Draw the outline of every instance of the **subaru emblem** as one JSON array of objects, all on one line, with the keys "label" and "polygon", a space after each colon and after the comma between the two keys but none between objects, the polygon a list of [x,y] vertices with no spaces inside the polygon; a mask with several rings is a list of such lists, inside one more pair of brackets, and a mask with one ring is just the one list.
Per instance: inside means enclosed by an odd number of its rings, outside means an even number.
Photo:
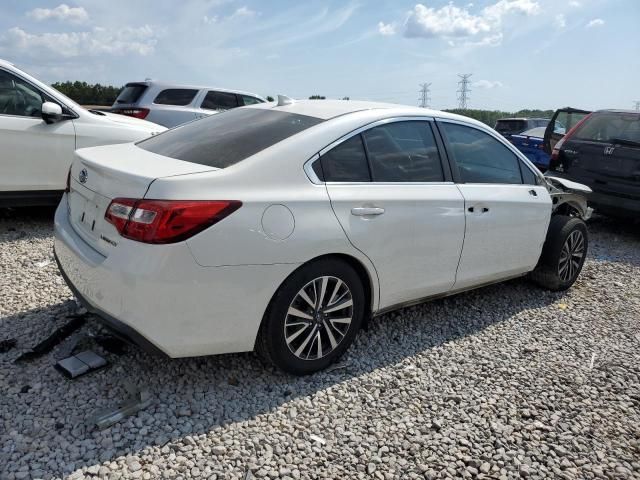
[{"label": "subaru emblem", "polygon": [[88,173],[87,169],[84,168],[80,171],[79,176],[79,180],[82,184],[86,183],[88,177]]}]

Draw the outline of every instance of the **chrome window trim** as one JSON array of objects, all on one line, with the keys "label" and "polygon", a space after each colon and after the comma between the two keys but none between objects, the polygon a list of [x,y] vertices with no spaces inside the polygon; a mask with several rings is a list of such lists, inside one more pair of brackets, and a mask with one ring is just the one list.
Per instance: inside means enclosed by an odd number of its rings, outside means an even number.
[{"label": "chrome window trim", "polygon": [[[535,186],[545,185],[544,184],[543,174],[531,163],[529,159],[496,131],[487,126],[482,128],[475,124],[470,123],[454,119],[442,118],[436,118],[436,121],[440,123],[448,123],[460,125],[476,129],[487,134],[502,144],[515,154],[516,158],[523,162],[526,167],[537,177],[540,183]],[[477,185],[519,185],[517,184],[503,184],[486,183]],[[523,183],[522,185],[528,185]]]},{"label": "chrome window trim", "polygon": [[[378,120],[360,127],[344,135],[323,148],[304,163],[303,168],[307,176],[312,183],[319,185],[323,184],[332,185],[386,185],[390,186],[409,185],[452,185],[455,183],[450,181],[434,182],[377,182],[373,181],[369,182],[326,182],[319,179],[313,170],[312,165],[315,161],[319,160],[321,156],[340,144],[361,133],[377,126],[404,121],[418,121],[433,122],[438,117],[430,116],[401,116],[397,117],[392,117]],[[440,156],[443,153],[439,152]]]},{"label": "chrome window trim", "polygon": [[312,167],[313,163],[320,158],[320,154],[318,153],[311,158],[305,162],[303,168],[307,176],[312,183],[317,185],[321,185],[326,182],[319,179]]},{"label": "chrome window trim", "polygon": [[390,123],[394,123],[400,121],[434,121],[434,116],[407,116],[405,117],[392,117],[380,120],[378,120],[358,128],[341,137],[319,151],[317,154],[321,156],[330,150],[341,143],[348,140],[354,136],[372,128]]}]

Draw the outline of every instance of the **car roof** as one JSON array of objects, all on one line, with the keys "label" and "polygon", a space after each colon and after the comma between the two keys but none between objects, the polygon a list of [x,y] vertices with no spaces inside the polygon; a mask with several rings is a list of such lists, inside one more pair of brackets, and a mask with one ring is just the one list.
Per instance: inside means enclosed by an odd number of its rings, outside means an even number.
[{"label": "car roof", "polygon": [[0,59],[0,65],[5,66],[14,66],[14,64],[8,61],[1,58]]},{"label": "car roof", "polygon": [[342,100],[294,100],[292,104],[278,105],[274,102],[253,105],[243,108],[251,108],[270,109],[314,117],[326,120],[345,115],[368,110],[378,110],[382,117],[395,115],[406,116],[434,117],[462,121],[468,123],[477,124],[486,127],[486,125],[468,117],[436,110],[396,104],[366,101]]},{"label": "car roof", "polygon": [[593,112],[596,113],[616,113],[635,114],[640,114],[640,112],[636,110],[628,109],[603,109]]},{"label": "car roof", "polygon": [[501,118],[497,120],[499,121],[512,120],[516,121],[537,120],[550,120],[549,118],[537,117],[509,117],[505,118]]},{"label": "car roof", "polygon": [[223,88],[209,85],[209,86],[186,84],[182,84],[162,81],[148,80],[143,81],[135,81],[129,82],[124,86],[143,85],[152,86],[161,89],[173,89],[180,88],[202,90],[212,90],[231,93],[248,95],[264,99],[261,95],[251,92],[240,90]]}]

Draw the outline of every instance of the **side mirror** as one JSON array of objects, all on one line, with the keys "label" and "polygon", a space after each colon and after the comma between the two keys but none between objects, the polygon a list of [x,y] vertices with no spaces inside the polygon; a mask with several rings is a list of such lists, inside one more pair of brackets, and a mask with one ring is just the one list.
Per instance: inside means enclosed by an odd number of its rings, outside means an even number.
[{"label": "side mirror", "polygon": [[52,124],[58,122],[63,119],[62,111],[62,107],[56,103],[50,102],[43,102],[41,109],[41,115],[46,124]]}]

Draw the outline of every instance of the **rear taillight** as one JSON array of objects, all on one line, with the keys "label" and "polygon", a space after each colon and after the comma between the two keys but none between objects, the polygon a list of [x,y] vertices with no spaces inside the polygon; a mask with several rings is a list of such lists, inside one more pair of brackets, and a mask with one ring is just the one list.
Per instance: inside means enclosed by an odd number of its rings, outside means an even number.
[{"label": "rear taillight", "polygon": [[184,240],[217,223],[238,209],[243,203],[239,201],[154,200],[122,198],[116,198],[110,204],[105,215],[105,219],[114,225],[121,236],[144,243],[161,244],[173,243]]},{"label": "rear taillight", "polygon": [[67,179],[66,180],[65,193],[69,193],[70,192],[70,188],[71,170],[71,166],[68,171]]},{"label": "rear taillight", "polygon": [[141,119],[145,119],[149,113],[150,110],[146,108],[126,108],[124,109],[113,109],[111,113],[116,113]]}]

